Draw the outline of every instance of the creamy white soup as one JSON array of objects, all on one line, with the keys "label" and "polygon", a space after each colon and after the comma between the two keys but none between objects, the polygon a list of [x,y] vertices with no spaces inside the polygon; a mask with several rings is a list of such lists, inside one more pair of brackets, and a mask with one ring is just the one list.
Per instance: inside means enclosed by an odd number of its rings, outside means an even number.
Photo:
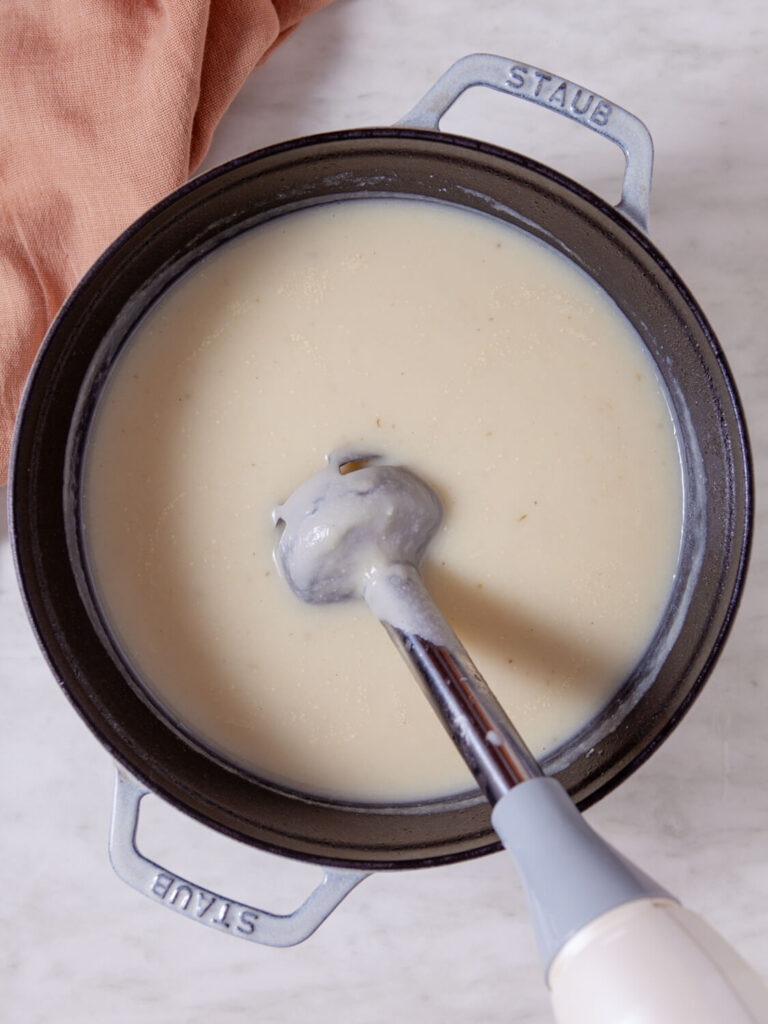
[{"label": "creamy white soup", "polygon": [[371,199],[339,202],[283,216],[228,243],[181,279],[146,315],[121,353],[98,405],[87,449],[84,495],[86,545],[95,586],[117,640],[141,681],[189,733],[234,763],[269,781],[313,794],[352,801],[404,801],[464,791],[473,785],[468,772],[384,630],[362,603],[308,606],[296,599],[274,569],[272,510],[334,450],[377,451],[417,472],[440,495],[445,517],[422,566],[429,589],[534,752],[541,756],[573,735],[606,704],[642,656],[666,603],[675,570],[681,523],[681,472],[673,425],[652,360],[628,322],[594,282],[550,247],[494,219],[426,201]]}]

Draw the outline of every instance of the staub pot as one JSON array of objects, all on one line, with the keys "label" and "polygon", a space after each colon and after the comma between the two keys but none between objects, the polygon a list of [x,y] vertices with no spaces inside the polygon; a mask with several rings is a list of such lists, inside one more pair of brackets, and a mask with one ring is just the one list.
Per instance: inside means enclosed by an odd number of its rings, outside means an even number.
[{"label": "staub pot", "polygon": [[[558,776],[581,808],[601,798],[644,761],[679,722],[706,679],[726,636],[738,599],[747,561],[751,523],[751,494],[748,445],[738,398],[722,352],[697,303],[646,234],[652,159],[651,139],[641,122],[608,100],[545,71],[499,57],[475,54],[455,64],[399,125],[302,138],[242,157],[180,188],[134,224],[104,253],[73,293],[48,333],[26,390],[16,433],[10,490],[12,534],[19,579],[36,635],[63,690],[119,766],[110,854],[118,874],[145,894],[201,922],[247,939],[283,946],[304,939],[369,870],[436,865],[496,850],[487,806],[479,793],[392,807],[340,804],[282,790],[230,765],[181,730],[143,689],[119,654],[95,599],[85,562],[80,525],[82,451],[94,406],[119,352],[144,312],[179,276],[221,244],[258,224],[303,207],[363,196],[421,197],[482,212],[528,232],[567,257],[594,279],[630,320],[660,371],[677,433],[684,485],[684,524],[674,590],[653,642],[631,676],[603,713],[545,761],[545,770]],[[211,827],[263,849],[325,865],[325,879],[297,912],[282,917],[213,893],[144,858],[134,843],[140,800],[149,790]],[[440,117],[465,89],[482,84],[569,116],[622,146],[627,163],[621,204],[615,209],[573,181],[519,154],[437,130]]]}]

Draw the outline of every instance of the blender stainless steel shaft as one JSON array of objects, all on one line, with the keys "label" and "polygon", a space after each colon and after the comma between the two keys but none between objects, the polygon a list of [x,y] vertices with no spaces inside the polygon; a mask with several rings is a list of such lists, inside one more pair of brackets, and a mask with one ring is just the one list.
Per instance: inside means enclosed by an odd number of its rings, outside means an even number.
[{"label": "blender stainless steel shaft", "polygon": [[495,805],[514,785],[543,775],[538,763],[463,646],[437,608],[418,574],[413,571],[408,580],[410,601],[428,604],[429,617],[433,622],[439,615],[442,632],[454,638],[452,644],[439,643],[386,622],[384,627],[412,670],[491,805]]}]

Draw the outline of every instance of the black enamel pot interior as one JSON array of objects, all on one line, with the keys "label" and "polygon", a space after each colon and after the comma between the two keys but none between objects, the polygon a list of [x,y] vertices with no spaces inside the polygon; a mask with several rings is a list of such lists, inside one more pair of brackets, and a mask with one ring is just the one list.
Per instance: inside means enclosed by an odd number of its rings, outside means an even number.
[{"label": "black enamel pot interior", "polygon": [[302,859],[367,868],[415,867],[477,855],[497,848],[486,803],[477,795],[392,808],[336,804],[277,789],[228,765],[185,735],[137,685],[110,641],[88,587],[78,527],[81,460],[89,418],[115,358],[141,315],[183,272],[228,239],[268,219],[306,206],[348,198],[391,195],[429,199],[482,211],[529,232],[566,255],[598,282],[638,331],[665,381],[678,436],[684,481],[685,520],[675,589],[655,640],[629,680],[602,714],[545,762],[583,808],[603,796],[645,760],[680,720],[709,674],[734,614],[746,565],[751,523],[749,457],[744,423],[727,366],[705,318],[677,276],[643,234],[609,206],[568,179],[528,159],[485,144],[434,132],[394,128],[355,131],[302,139],[241,158],[183,187],[133,225],[101,258],[72,295],[50,331],[28,386],[17,430],[12,471],[12,533],[20,579],[34,627],[56,677],[81,715],[118,762],[160,796],[206,824],[257,846]]}]

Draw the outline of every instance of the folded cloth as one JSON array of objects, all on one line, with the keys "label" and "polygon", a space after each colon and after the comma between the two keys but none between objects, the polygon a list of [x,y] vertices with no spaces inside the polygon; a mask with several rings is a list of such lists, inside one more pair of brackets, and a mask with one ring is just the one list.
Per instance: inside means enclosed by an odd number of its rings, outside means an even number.
[{"label": "folded cloth", "polygon": [[13,426],[24,382],[47,327],[78,279],[113,238],[147,208],[186,179],[203,158],[217,122],[251,71],[310,13],[331,0],[45,0],[2,0],[0,7],[0,485],[6,481]]}]

